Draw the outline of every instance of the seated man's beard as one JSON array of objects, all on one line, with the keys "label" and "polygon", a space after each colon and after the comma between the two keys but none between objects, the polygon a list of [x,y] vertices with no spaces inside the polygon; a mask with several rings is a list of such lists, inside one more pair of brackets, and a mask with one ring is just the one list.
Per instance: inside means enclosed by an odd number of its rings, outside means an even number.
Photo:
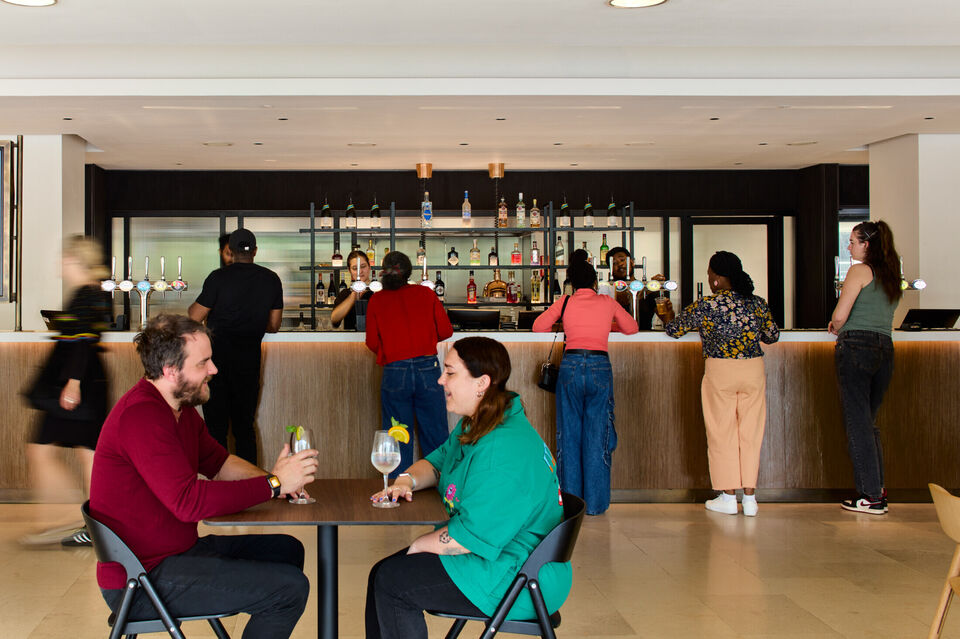
[{"label": "seated man's beard", "polygon": [[178,380],[178,385],[174,391],[174,398],[179,401],[181,407],[185,407],[201,405],[209,399],[209,395],[204,396],[203,385],[211,379],[209,376],[200,382],[195,384],[191,384],[184,378],[182,372]]}]

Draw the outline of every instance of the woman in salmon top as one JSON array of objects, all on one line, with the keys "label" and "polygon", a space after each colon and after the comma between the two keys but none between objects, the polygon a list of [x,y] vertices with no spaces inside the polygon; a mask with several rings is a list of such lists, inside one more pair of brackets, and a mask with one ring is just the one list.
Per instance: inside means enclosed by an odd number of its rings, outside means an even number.
[{"label": "woman in salmon top", "polygon": [[534,321],[533,330],[537,332],[550,332],[561,315],[566,347],[560,368],[556,394],[558,471],[561,489],[585,499],[587,514],[598,515],[606,511],[610,502],[610,470],[613,451],[618,443],[614,424],[614,403],[612,371],[608,355],[608,336],[612,329],[630,335],[638,331],[638,324],[613,298],[596,292],[597,277],[594,268],[585,261],[576,260],[567,268],[567,275],[574,290],[573,295],[563,296]]}]

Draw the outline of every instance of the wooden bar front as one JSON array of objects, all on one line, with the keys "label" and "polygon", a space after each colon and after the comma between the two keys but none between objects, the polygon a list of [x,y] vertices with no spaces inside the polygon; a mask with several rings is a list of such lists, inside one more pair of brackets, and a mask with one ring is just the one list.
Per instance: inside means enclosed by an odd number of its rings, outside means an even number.
[{"label": "wooden bar front", "polygon": [[[624,500],[633,491],[701,490],[710,488],[700,398],[703,365],[699,342],[664,340],[610,342],[610,352],[614,373],[618,447],[613,456],[612,485]],[[311,341],[308,333],[302,341],[264,342],[263,384],[258,415],[261,465],[269,467],[280,451],[287,423],[314,427],[320,453],[319,478],[370,478],[378,476],[368,460],[373,432],[380,425],[379,400],[380,367],[361,341]],[[831,341],[788,341],[766,348],[768,420],[761,459],[760,489],[852,490],[853,481],[841,418]],[[960,488],[960,432],[960,400],[956,391],[960,374],[960,341],[939,341],[897,341],[895,347],[895,373],[878,420],[883,437],[887,487],[891,490],[925,490],[927,481]],[[29,485],[24,450],[37,416],[18,395],[52,345],[39,339],[1,343],[0,383],[6,399],[0,408],[4,426],[0,431],[0,497],[23,498]],[[505,341],[514,368],[509,387],[519,392],[531,421],[551,447],[555,440],[554,396],[535,387],[539,366],[551,348],[548,341]],[[104,355],[110,376],[112,402],[135,382],[143,372],[131,342],[109,342]]]}]

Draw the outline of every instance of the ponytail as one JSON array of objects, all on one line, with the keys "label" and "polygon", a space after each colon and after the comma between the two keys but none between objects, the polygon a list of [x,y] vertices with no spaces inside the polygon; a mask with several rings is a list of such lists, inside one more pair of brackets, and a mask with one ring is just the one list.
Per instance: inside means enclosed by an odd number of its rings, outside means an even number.
[{"label": "ponytail", "polygon": [[743,297],[748,298],[753,297],[754,284],[751,278],[745,271],[741,270],[731,278],[731,282],[734,291]]},{"label": "ponytail", "polygon": [[728,278],[735,292],[745,298],[749,298],[753,297],[754,285],[752,278],[743,270],[741,261],[737,255],[727,251],[717,251],[711,258],[709,262],[710,269],[718,275]]},{"label": "ponytail", "polygon": [[868,243],[864,262],[872,269],[874,277],[892,304],[897,302],[902,298],[900,263],[899,255],[896,250],[892,231],[887,223],[880,220],[876,222],[868,221],[856,225],[853,230],[857,234],[859,241]]}]

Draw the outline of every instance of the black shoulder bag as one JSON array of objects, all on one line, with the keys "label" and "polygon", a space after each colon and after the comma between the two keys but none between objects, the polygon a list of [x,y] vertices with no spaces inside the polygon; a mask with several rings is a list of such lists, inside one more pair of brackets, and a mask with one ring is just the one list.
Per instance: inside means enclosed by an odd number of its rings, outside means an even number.
[{"label": "black shoulder bag", "polygon": [[[547,361],[541,365],[540,373],[537,385],[542,389],[555,394],[559,375],[559,365],[553,363],[553,355],[556,341],[559,333],[555,333],[554,339],[551,348]],[[558,321],[562,328],[563,317],[567,303],[569,302],[570,296],[567,296],[562,306],[560,317]]]}]

